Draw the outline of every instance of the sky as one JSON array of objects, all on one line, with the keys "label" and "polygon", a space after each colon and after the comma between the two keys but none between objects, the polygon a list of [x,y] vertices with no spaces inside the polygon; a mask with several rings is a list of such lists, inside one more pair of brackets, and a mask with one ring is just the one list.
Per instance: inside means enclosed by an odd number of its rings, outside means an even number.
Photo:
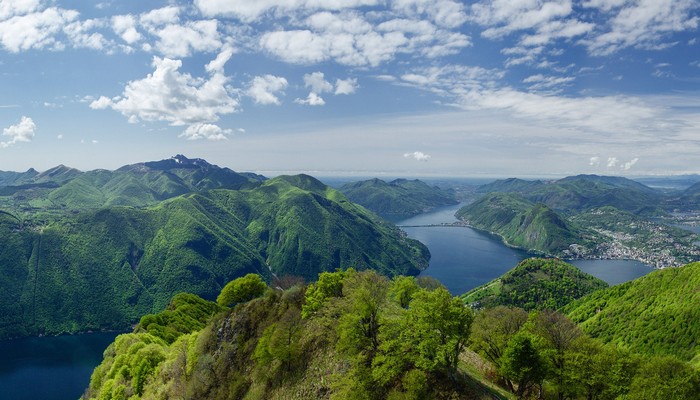
[{"label": "sky", "polygon": [[696,0],[218,0],[172,1],[0,0],[0,171],[23,171],[32,167],[40,171],[62,164],[83,170],[104,169],[181,154],[238,170],[270,174],[304,172],[322,176],[563,176],[584,173],[628,176],[700,173],[700,2]]}]

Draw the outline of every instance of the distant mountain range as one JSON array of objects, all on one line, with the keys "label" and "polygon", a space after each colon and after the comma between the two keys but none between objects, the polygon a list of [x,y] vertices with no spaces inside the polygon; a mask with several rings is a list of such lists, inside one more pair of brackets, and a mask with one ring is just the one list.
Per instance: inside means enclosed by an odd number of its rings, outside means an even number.
[{"label": "distant mountain range", "polygon": [[411,216],[428,211],[436,207],[454,204],[458,203],[454,192],[436,187],[419,180],[398,179],[388,182],[375,178],[375,179],[360,181],[346,184],[338,189],[352,201],[359,204],[376,213],[385,216]]},{"label": "distant mountain range", "polygon": [[0,338],[102,329],[124,329],[148,311],[162,309],[176,292],[186,291],[212,299],[230,279],[256,272],[268,280],[289,275],[313,280],[319,272],[344,268],[373,269],[390,276],[398,274],[416,275],[427,266],[429,252],[422,244],[406,237],[397,228],[351,202],[341,193],[306,175],[282,176],[269,180],[256,175],[245,175],[198,160],[177,156],[171,159],[125,166],[115,171],[82,172],[65,167],[58,167],[40,174],[25,173],[23,178],[15,177],[0,201],[0,283]]}]

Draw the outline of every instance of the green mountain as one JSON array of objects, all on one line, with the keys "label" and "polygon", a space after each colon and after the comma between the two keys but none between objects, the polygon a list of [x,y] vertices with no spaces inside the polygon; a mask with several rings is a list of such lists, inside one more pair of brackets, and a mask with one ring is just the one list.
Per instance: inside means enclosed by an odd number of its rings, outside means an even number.
[{"label": "green mountain", "polygon": [[187,291],[212,300],[227,281],[249,273],[258,273],[269,281],[274,274],[280,277],[290,274],[312,280],[319,272],[344,267],[371,268],[387,275],[405,274],[414,275],[427,266],[429,252],[423,245],[402,235],[398,229],[349,201],[341,194],[308,175],[275,178],[250,189],[232,190],[221,189],[191,193],[175,197],[146,208],[116,206],[70,214],[44,221],[38,219],[27,221],[11,213],[0,212],[0,338],[102,329],[123,329],[148,312],[162,308],[176,292]]},{"label": "green mountain", "polygon": [[570,256],[579,252],[584,252],[587,242],[583,237],[582,232],[544,204],[532,202],[517,194],[511,193],[491,193],[480,198],[474,202],[461,208],[456,213],[456,217],[471,226],[497,234],[502,237],[506,244],[542,254],[559,256],[563,255]]},{"label": "green mountain", "polygon": [[266,178],[253,174],[243,175],[229,169],[210,164],[203,159],[189,159],[181,154],[166,160],[134,164],[125,166],[115,171],[99,170],[83,172],[62,165],[37,174],[26,173],[12,181],[9,177],[3,181],[11,184],[4,186],[0,180],[0,204],[8,208],[27,209],[81,210],[88,208],[108,207],[117,205],[136,206],[153,205],[160,201],[188,193],[218,188],[229,189],[237,189],[256,186]]},{"label": "green mountain", "polygon": [[498,306],[520,307],[527,311],[545,309],[554,310],[558,309],[572,301],[594,291],[609,286],[604,281],[582,272],[574,266],[556,259],[543,259],[531,258],[521,262],[515,267],[500,277],[486,284],[471,290],[460,297],[469,305],[474,308],[488,308]]},{"label": "green mountain", "polygon": [[678,268],[671,268],[655,271],[641,278],[594,293],[569,304],[562,310],[593,337],[642,353],[672,355],[685,360],[700,356],[700,267],[700,263],[694,263]]},{"label": "green mountain", "polygon": [[458,203],[453,192],[440,189],[439,187],[431,186],[420,180],[414,180],[398,179],[388,182],[376,178],[374,179],[345,184],[338,189],[352,201],[359,204],[376,213],[387,216],[396,215],[406,216],[415,215],[429,210],[436,207],[454,204]]},{"label": "green mountain", "polygon": [[526,181],[519,179],[510,179],[498,181],[478,188],[478,192],[485,193],[496,192],[517,193],[531,201],[545,204],[552,209],[562,212],[570,213],[603,206],[612,206],[619,209],[639,214],[652,215],[660,213],[662,193],[635,181],[626,178],[591,175],[577,175],[550,182],[536,181]]}]

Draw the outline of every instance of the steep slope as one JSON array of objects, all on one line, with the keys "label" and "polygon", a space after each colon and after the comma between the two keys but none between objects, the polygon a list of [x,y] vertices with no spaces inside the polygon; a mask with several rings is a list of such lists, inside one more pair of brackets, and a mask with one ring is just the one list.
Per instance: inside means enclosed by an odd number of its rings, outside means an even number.
[{"label": "steep slope", "polygon": [[402,235],[399,230],[350,202],[342,195],[308,176],[275,178],[254,189],[206,191],[179,196],[145,209],[114,207],[81,213],[42,225],[25,225],[11,214],[2,214],[0,243],[0,274],[5,291],[0,304],[0,338],[31,334],[69,332],[91,329],[122,329],[144,313],[163,307],[176,292],[187,291],[212,299],[230,279],[250,273],[257,273],[269,280],[273,272],[280,276],[295,275],[310,279],[322,271],[353,266],[360,269],[373,268],[387,275],[416,274],[427,265],[429,254],[425,246]]},{"label": "steep slope", "polygon": [[456,214],[457,218],[476,228],[486,230],[500,235],[507,244],[524,249],[549,255],[565,256],[571,256],[573,252],[583,252],[587,243],[580,230],[572,226],[560,216],[543,204],[536,204],[516,194],[491,193],[461,208]]},{"label": "steep slope", "polygon": [[700,263],[694,263],[678,268],[671,268],[655,271],[641,278],[594,293],[569,304],[562,310],[592,336],[639,352],[651,354],[671,354],[687,361],[700,354]]},{"label": "steep slope", "polygon": [[[146,329],[145,320],[162,320],[164,329],[189,318],[190,311],[182,306],[170,306],[170,314],[179,311],[181,315],[163,319],[160,314],[143,318],[133,333],[119,336],[105,352],[105,359],[95,370],[83,399],[122,398],[145,399],[168,398],[215,399],[437,399],[490,399],[507,397],[492,395],[485,385],[469,376],[455,364],[445,362],[445,356],[456,357],[466,345],[472,313],[443,288],[430,291],[414,286],[413,300],[405,310],[388,295],[393,284],[375,273],[347,271],[329,275],[341,287],[338,292],[326,294],[323,304],[311,315],[302,317],[306,297],[315,292],[315,287],[304,288],[297,286],[287,290],[269,290],[262,296],[212,317],[203,329],[191,330],[206,312],[192,315],[194,322],[175,331],[181,335],[171,344],[164,340],[161,329]],[[207,304],[193,297],[186,300],[201,310],[206,310]],[[361,330],[379,318],[383,321],[366,335]]]},{"label": "steep slope", "polygon": [[427,184],[419,180],[396,179],[388,183],[377,178],[369,180],[356,182],[343,185],[339,190],[352,201],[362,205],[372,211],[385,216],[395,215],[408,216],[417,214],[439,206],[458,204],[454,193]]},{"label": "steep slope", "polygon": [[597,290],[608,286],[604,281],[582,272],[572,265],[556,259],[541,259],[531,258],[521,262],[515,267],[500,277],[486,284],[471,290],[460,297],[471,307],[486,308],[501,306],[520,307],[527,311],[545,309],[556,310],[576,299]]},{"label": "steep slope", "polygon": [[518,179],[510,179],[499,181],[480,187],[477,192],[486,193],[496,192],[517,193],[530,201],[543,203],[556,211],[570,213],[603,206],[612,206],[622,210],[644,215],[655,215],[661,212],[659,207],[662,199],[662,193],[637,182],[626,178],[592,175],[577,175],[550,182],[534,181],[526,181]]}]

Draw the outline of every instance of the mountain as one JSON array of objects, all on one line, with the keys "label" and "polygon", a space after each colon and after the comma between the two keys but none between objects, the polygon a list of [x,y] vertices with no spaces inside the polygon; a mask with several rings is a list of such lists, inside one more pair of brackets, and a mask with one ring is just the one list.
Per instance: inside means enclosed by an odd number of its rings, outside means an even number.
[{"label": "mountain", "polygon": [[575,301],[564,307],[563,311],[592,336],[609,343],[614,343],[637,352],[652,354],[672,355],[685,360],[700,359],[700,300],[700,263],[694,263],[678,268],[671,268],[655,271],[641,278],[594,293]]},{"label": "mountain", "polygon": [[586,247],[587,241],[580,230],[569,223],[559,215],[544,204],[532,202],[517,194],[511,193],[490,193],[459,209],[456,214],[457,218],[476,228],[488,231],[497,234],[502,237],[506,244],[535,252],[551,255],[576,255]]},{"label": "mountain", "polygon": [[558,309],[572,301],[594,291],[609,286],[604,281],[582,272],[574,266],[556,259],[542,259],[532,258],[523,261],[502,276],[486,284],[471,290],[460,297],[473,308],[488,308],[498,306],[520,307],[527,311],[545,309],[554,310]]},{"label": "mountain", "polygon": [[25,184],[31,182],[34,177],[40,173],[32,168],[24,172],[0,171],[0,187]]},{"label": "mountain", "polygon": [[113,206],[117,205],[140,206],[152,205],[160,201],[187,193],[217,188],[236,189],[255,186],[266,178],[254,174],[242,175],[230,169],[219,167],[201,159],[190,159],[180,154],[165,160],[134,164],[121,167],[115,171],[97,170],[83,172],[61,165],[46,171],[32,175],[26,172],[21,179],[6,187],[0,186],[0,196],[13,196],[3,202],[9,205],[22,205],[38,208],[46,208],[78,210]]},{"label": "mountain", "polygon": [[420,180],[397,179],[387,183],[377,178],[373,179],[345,184],[338,189],[352,201],[359,204],[376,213],[386,216],[396,215],[409,216],[421,213],[436,207],[454,204],[458,203],[454,193],[450,191],[443,190],[435,186],[431,186]]},{"label": "mountain", "polygon": [[545,204],[552,209],[560,212],[571,213],[602,206],[612,206],[622,210],[644,215],[654,215],[661,212],[659,208],[663,193],[635,181],[626,178],[592,175],[577,175],[550,182],[536,181],[526,181],[518,179],[510,179],[499,181],[480,187],[477,192],[486,193],[496,192],[513,193],[518,193],[528,200]]},{"label": "mountain", "polygon": [[[250,273],[257,273],[269,281],[275,273],[279,278],[289,274],[312,280],[319,272],[344,267],[371,268],[387,275],[405,274],[415,275],[427,266],[429,252],[422,244],[406,237],[397,228],[351,202],[341,194],[308,175],[276,177],[250,189],[220,189],[189,193],[143,208],[116,206],[65,214],[48,220],[37,217],[27,220],[12,213],[0,213],[0,338],[102,329],[124,329],[148,311],[162,308],[176,292],[187,291],[209,299],[214,298],[228,280]],[[101,171],[92,176],[99,178]]]}]

